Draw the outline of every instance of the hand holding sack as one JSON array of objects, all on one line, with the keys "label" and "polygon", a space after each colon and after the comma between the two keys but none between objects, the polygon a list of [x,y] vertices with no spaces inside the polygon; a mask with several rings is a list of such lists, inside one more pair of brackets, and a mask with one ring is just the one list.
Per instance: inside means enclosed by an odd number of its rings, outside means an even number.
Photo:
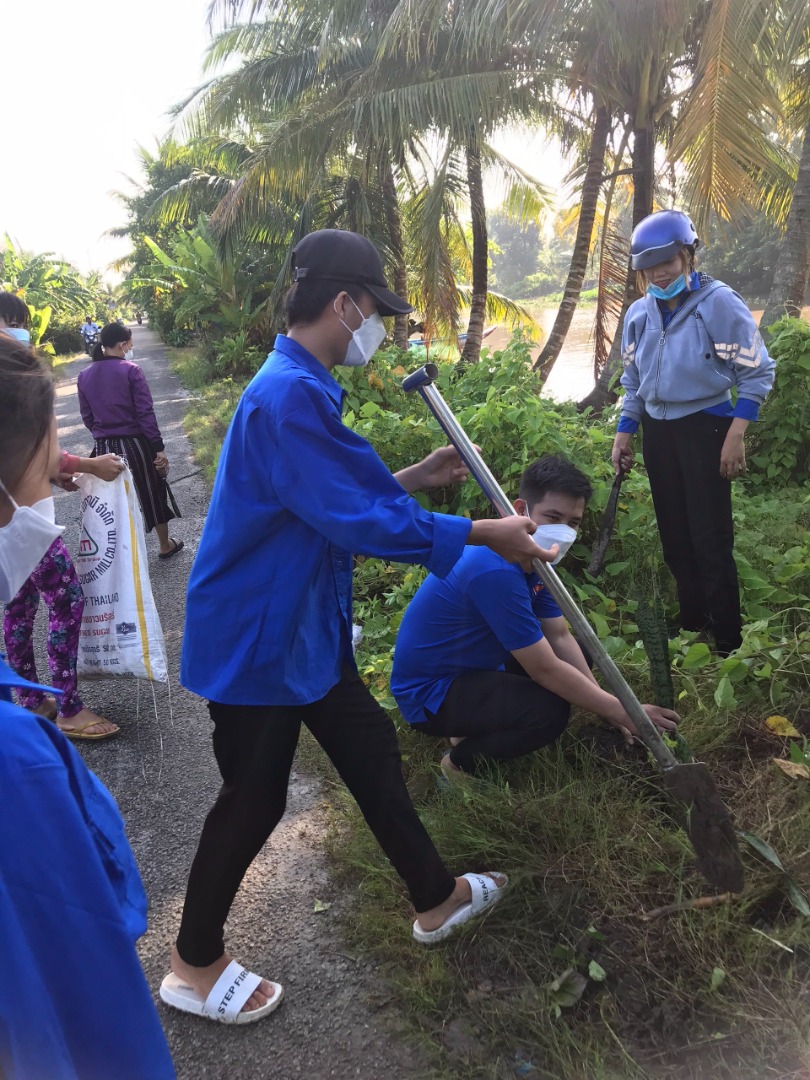
[{"label": "hand holding sack", "polygon": [[168,682],[166,655],[162,631],[151,588],[143,526],[131,474],[128,467],[111,483],[86,474],[75,479],[82,495],[82,523],[79,548],[74,564],[86,599],[79,642],[78,671],[80,675],[131,675],[162,682]]}]

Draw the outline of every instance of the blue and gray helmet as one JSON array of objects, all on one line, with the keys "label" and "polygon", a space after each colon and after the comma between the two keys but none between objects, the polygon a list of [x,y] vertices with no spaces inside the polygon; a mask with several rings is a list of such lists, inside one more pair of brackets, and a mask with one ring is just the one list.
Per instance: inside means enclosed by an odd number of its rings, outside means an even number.
[{"label": "blue and gray helmet", "polygon": [[633,270],[643,270],[671,259],[686,246],[696,250],[700,242],[693,224],[688,215],[680,211],[672,210],[662,210],[649,215],[640,222],[633,231],[631,239],[631,266]]}]

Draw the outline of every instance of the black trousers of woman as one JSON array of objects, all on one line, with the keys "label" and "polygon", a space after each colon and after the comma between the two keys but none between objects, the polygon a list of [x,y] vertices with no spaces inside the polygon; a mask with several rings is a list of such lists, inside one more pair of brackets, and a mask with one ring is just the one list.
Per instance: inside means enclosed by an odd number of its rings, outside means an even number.
[{"label": "black trousers of woman", "polygon": [[556,740],[566,728],[570,714],[570,704],[558,695],[534,682],[511,656],[504,671],[471,671],[454,679],[444,701],[435,714],[428,712],[428,721],[413,725],[413,730],[430,736],[465,738],[450,751],[451,763],[465,772],[475,772],[477,767],[488,760],[510,760],[538,750]]},{"label": "black trousers of woman", "polygon": [[731,482],[720,476],[720,455],[732,419],[699,412],[676,420],[655,420],[645,415],[643,422],[643,456],[648,475],[665,560],[675,579],[680,607],[681,627],[691,631],[711,630],[719,653],[727,654],[741,645],[741,620],[738,575],[733,553],[734,539],[731,500]]},{"label": "black trousers of woman", "polygon": [[207,966],[221,957],[224,950],[224,925],[243,876],[285,812],[290,770],[303,723],[324,749],[354,797],[376,839],[406,885],[417,913],[437,906],[452,894],[456,881],[444,865],[413,806],[405,784],[394,726],[352,668],[345,668],[340,682],[319,702],[297,706],[248,706],[208,703],[214,724],[213,745],[223,784],[215,804],[207,818],[191,870],[177,946],[181,959],[194,966]]}]

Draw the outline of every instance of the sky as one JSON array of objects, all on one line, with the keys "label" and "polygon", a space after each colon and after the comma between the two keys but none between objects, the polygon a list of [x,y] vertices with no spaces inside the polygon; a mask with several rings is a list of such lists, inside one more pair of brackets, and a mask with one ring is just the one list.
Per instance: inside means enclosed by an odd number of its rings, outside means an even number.
[{"label": "sky", "polygon": [[[7,117],[0,155],[0,234],[7,233],[25,249],[54,252],[84,270],[102,269],[129,249],[127,240],[103,239],[104,231],[125,223],[125,216],[110,191],[128,189],[127,176],[137,175],[137,145],[153,150],[170,125],[167,110],[202,80],[202,58],[207,39],[206,20],[208,0],[34,0],[14,5],[13,36],[6,33],[0,70],[0,94]],[[11,109],[16,111],[18,123],[10,123]]]},{"label": "sky", "polygon": [[[7,232],[23,249],[57,254],[86,272],[95,269],[109,277],[107,266],[129,250],[128,240],[104,237],[106,230],[125,224],[125,213],[110,192],[132,190],[127,177],[138,177],[137,146],[153,151],[170,126],[169,109],[203,80],[202,59],[208,41],[206,0],[35,0],[15,5],[13,39],[7,34],[0,69],[0,93],[7,115],[15,108],[20,122],[6,122],[0,160],[0,235]],[[542,138],[506,133],[496,140],[500,150],[553,187],[559,183],[562,167],[557,153],[544,148]],[[495,205],[501,196],[494,188],[488,194],[488,204]]]}]

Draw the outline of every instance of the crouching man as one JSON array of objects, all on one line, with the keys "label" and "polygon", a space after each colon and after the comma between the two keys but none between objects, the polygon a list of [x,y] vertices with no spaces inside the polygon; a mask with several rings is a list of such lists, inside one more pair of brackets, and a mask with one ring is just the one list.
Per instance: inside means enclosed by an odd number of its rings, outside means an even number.
[{"label": "crouching man", "polygon": [[[488,548],[468,548],[444,580],[431,574],[422,585],[403,618],[395,650],[391,686],[403,716],[418,732],[450,739],[451,748],[441,761],[445,774],[472,773],[484,762],[509,760],[537,750],[557,739],[566,727],[572,705],[596,714],[632,741],[637,731],[617,698],[600,688],[577,641],[573,637],[557,605],[529,564],[509,563]],[[593,490],[587,476],[562,457],[547,455],[532,463],[523,474],[515,510],[536,522],[535,541],[547,548],[559,543],[558,562],[574,541]],[[678,714],[654,705],[643,706],[659,730],[675,730]]]}]

